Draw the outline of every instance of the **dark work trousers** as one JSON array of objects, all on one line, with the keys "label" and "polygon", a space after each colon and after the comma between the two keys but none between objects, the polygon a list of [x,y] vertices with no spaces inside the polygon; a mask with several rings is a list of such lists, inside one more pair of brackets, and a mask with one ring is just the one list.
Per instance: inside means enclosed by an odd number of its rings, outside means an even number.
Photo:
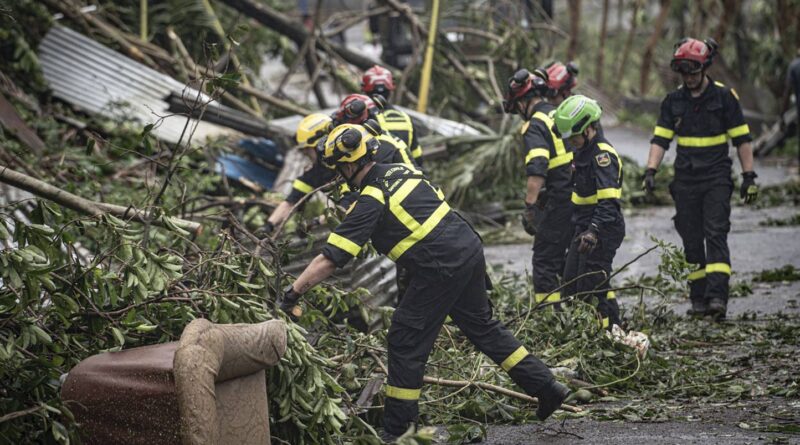
[{"label": "dark work trousers", "polygon": [[560,277],[564,272],[567,248],[568,248],[574,232],[574,227],[572,223],[572,205],[569,199],[563,200],[557,200],[549,199],[544,210],[545,214],[537,230],[533,245],[532,272],[535,297],[535,302],[555,302],[561,300],[561,292],[552,292],[560,286]]},{"label": "dark work trousers", "polygon": [[676,205],[676,213],[673,219],[676,229],[682,240],[687,261],[696,266],[696,270],[689,275],[690,294],[691,300],[708,303],[710,299],[718,298],[727,302],[729,290],[730,266],[730,256],[727,238],[730,228],[731,197],[733,189],[733,183],[730,176],[709,179],[704,181],[675,179],[670,185],[670,192]]},{"label": "dark work trousers", "polygon": [[614,324],[621,325],[620,312],[616,298],[608,298],[610,286],[609,278],[612,272],[613,259],[625,236],[625,223],[621,219],[617,224],[605,224],[598,237],[598,242],[594,250],[587,254],[580,254],[577,249],[579,244],[578,235],[587,229],[585,227],[577,226],[567,256],[564,277],[565,282],[575,281],[565,287],[565,291],[569,296],[580,292],[580,298],[586,301],[590,301],[594,298],[598,301],[597,309],[603,318],[602,322],[603,326],[609,328]]},{"label": "dark work trousers", "polygon": [[398,294],[397,295],[397,305],[399,305],[402,298],[405,294],[410,283],[411,277],[407,269],[400,265],[396,263],[396,282]]},{"label": "dark work trousers", "polygon": [[[536,396],[553,381],[553,375],[543,362],[527,352],[521,344],[501,322],[492,318],[492,308],[486,293],[485,259],[482,250],[456,271],[443,271],[441,279],[433,282],[413,274],[408,290],[394,314],[388,334],[388,373],[384,417],[384,429],[392,434],[399,435],[405,432],[411,423],[416,422],[418,415],[418,400],[428,357],[447,314],[477,348],[506,370],[515,383],[531,396]],[[390,390],[395,391],[396,397],[390,395]]]}]

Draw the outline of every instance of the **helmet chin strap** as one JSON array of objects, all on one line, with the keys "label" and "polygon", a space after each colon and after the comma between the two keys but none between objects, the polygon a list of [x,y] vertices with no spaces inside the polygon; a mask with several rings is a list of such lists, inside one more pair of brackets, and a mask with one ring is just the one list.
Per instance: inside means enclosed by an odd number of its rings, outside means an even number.
[{"label": "helmet chin strap", "polygon": [[353,190],[358,190],[361,188],[355,183],[355,179],[358,175],[364,168],[366,166],[366,162],[357,164],[357,168],[354,173],[350,176],[346,175],[343,168],[337,166],[337,170],[340,175],[344,178],[348,186]]}]

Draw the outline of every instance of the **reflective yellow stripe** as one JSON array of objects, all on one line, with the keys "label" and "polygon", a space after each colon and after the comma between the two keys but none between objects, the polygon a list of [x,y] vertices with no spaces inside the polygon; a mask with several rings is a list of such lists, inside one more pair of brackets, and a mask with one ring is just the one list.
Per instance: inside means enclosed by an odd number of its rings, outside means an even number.
[{"label": "reflective yellow stripe", "polygon": [[423,154],[422,148],[419,146],[411,152],[412,157],[416,159],[422,156]]},{"label": "reflective yellow stripe", "polygon": [[571,162],[573,158],[573,152],[568,152],[564,154],[554,157],[549,160],[548,169],[549,170],[562,166]]},{"label": "reflective yellow stripe", "polygon": [[727,131],[727,135],[731,138],[734,138],[740,136],[749,134],[749,128],[747,124],[745,124],[732,128]]},{"label": "reflective yellow stripe", "polygon": [[307,194],[311,193],[313,191],[313,187],[310,185],[299,179],[294,179],[292,187],[302,193]]},{"label": "reflective yellow stripe", "polygon": [[608,291],[606,297],[608,300],[615,299],[616,299],[616,295],[614,291]]},{"label": "reflective yellow stripe", "polygon": [[501,363],[500,367],[506,371],[510,370],[515,366],[529,354],[524,346],[520,346]]},{"label": "reflective yellow stripe", "polygon": [[597,194],[592,195],[584,197],[580,196],[575,192],[573,192],[571,198],[572,203],[578,205],[591,205],[597,203]]},{"label": "reflective yellow stripe", "polygon": [[346,214],[350,214],[355,207],[357,201],[352,203],[351,204],[346,211]]},{"label": "reflective yellow stripe", "polygon": [[525,164],[527,164],[533,159],[537,157],[544,157],[545,159],[549,159],[549,150],[545,148],[535,148],[530,150],[529,150],[527,155],[525,159]]},{"label": "reflective yellow stripe", "polygon": [[525,122],[521,128],[520,132],[521,134],[525,134],[528,129],[530,125],[530,121],[526,122]]},{"label": "reflective yellow stripe", "polygon": [[557,302],[561,300],[561,296],[560,292],[554,292],[552,293],[535,293],[534,297],[536,303],[547,302]]},{"label": "reflective yellow stripe", "polygon": [[622,188],[606,188],[598,190],[597,195],[597,199],[621,199],[622,193]]},{"label": "reflective yellow stripe", "polygon": [[608,317],[606,317],[602,319],[602,328],[608,328],[610,323]]},{"label": "reflective yellow stripe", "polygon": [[331,233],[327,239],[327,243],[343,250],[353,256],[357,256],[361,249],[359,245],[348,239],[335,233]]},{"label": "reflective yellow stripe", "polygon": [[389,385],[385,385],[385,395],[392,398],[402,400],[418,400],[421,393],[421,389],[413,389],[401,388]]},{"label": "reflective yellow stripe", "polygon": [[419,241],[425,238],[441,221],[448,213],[450,209],[449,205],[444,201],[426,221],[411,233],[411,234],[394,246],[388,254],[389,258],[396,261],[401,255]]},{"label": "reflective yellow stripe", "polygon": [[705,270],[706,274],[715,273],[723,273],[731,276],[731,268],[729,264],[723,263],[712,263],[706,265]]},{"label": "reflective yellow stripe", "polygon": [[692,137],[678,136],[677,141],[678,145],[686,147],[707,147],[719,145],[727,143],[727,138],[725,134],[713,136],[707,137]]},{"label": "reflective yellow stripe", "polygon": [[654,130],[654,135],[657,136],[665,138],[671,140],[674,136],[674,130],[671,130],[664,127],[658,126],[656,126]]},{"label": "reflective yellow stripe", "polygon": [[418,229],[420,225],[401,205],[402,201],[421,183],[421,179],[408,179],[403,184],[396,192],[389,197],[389,206],[390,210],[404,226],[413,232]]},{"label": "reflective yellow stripe", "polygon": [[387,133],[380,134],[377,139],[390,143],[395,149],[399,151],[404,164],[408,166],[414,166],[409,156],[408,147],[403,141],[396,137]]},{"label": "reflective yellow stripe", "polygon": [[381,203],[381,204],[385,204],[384,194],[381,190],[376,187],[372,186],[367,186],[362,190],[361,194],[369,196],[375,199]]},{"label": "reflective yellow stripe", "polygon": [[705,278],[706,276],[706,270],[704,269],[699,269],[689,274],[687,278],[688,281],[694,281]]}]

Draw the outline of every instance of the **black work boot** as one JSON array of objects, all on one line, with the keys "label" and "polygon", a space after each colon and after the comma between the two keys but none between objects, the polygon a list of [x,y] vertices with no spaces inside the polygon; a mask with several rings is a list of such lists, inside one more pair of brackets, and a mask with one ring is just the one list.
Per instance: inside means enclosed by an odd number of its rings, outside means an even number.
[{"label": "black work boot", "polygon": [[383,430],[379,435],[379,437],[384,444],[391,444],[396,442],[399,437],[399,436],[393,434],[385,430]]},{"label": "black work boot", "polygon": [[687,315],[688,315],[694,318],[701,318],[705,316],[708,310],[708,307],[704,299],[691,299],[691,308],[687,310]]},{"label": "black work boot", "polygon": [[727,302],[721,298],[713,298],[709,301],[706,313],[706,315],[710,315],[714,320],[723,320],[726,318],[727,306]]},{"label": "black work boot", "polygon": [[559,408],[564,400],[569,396],[570,392],[569,388],[555,380],[554,380],[538,394],[538,405],[536,414],[539,419],[543,421],[549,417],[553,412]]}]

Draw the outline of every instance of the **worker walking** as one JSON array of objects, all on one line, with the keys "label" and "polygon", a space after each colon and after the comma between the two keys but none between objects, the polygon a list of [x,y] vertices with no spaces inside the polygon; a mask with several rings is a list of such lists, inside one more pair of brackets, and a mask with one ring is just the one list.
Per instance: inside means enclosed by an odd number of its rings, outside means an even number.
[{"label": "worker walking", "polygon": [[735,91],[719,82],[713,81],[706,73],[718,48],[713,40],[701,41],[689,38],[677,42],[670,67],[680,74],[684,84],[664,98],[651,143],[643,187],[651,193],[655,188],[655,174],[672,139],[677,136],[677,154],[675,162],[675,177],[669,188],[676,205],[675,226],[682,240],[687,261],[697,268],[688,276],[691,304],[690,315],[724,318],[726,314],[731,269],[727,235],[730,229],[730,200],[734,185],[731,176],[732,161],[729,155],[728,138],[736,146],[743,173],[740,195],[746,203],[755,202],[758,193],[753,166],[751,136]]},{"label": "worker walking", "polygon": [[373,100],[378,108],[377,120],[386,131],[402,140],[407,146],[411,155],[419,166],[423,166],[422,159],[423,151],[419,141],[420,134],[409,115],[403,111],[396,108],[390,103],[390,97],[395,88],[392,72],[387,69],[376,65],[364,72],[361,83],[361,91]]},{"label": "worker walking", "polygon": [[388,334],[388,380],[385,388],[384,439],[390,441],[403,434],[418,419],[418,406],[427,359],[443,323],[448,314],[475,346],[501,366],[526,393],[539,398],[537,416],[543,420],[559,407],[570,391],[555,380],[547,366],[527,351],[503,324],[492,318],[492,310],[486,294],[485,262],[482,245],[478,236],[464,220],[450,208],[441,191],[416,169],[405,165],[376,164],[373,159],[378,140],[362,127],[335,128],[325,143],[323,162],[338,172],[359,195],[355,205],[329,237],[326,245],[282,296],[278,304],[286,314],[297,313],[296,305],[301,295],[359,254],[363,245],[370,241],[376,250],[410,270],[412,278],[410,285],[394,314]]},{"label": "worker walking", "polygon": [[527,233],[534,235],[532,266],[534,296],[536,303],[560,301],[560,277],[564,269],[566,251],[572,236],[572,208],[570,201],[572,190],[571,178],[572,170],[571,164],[573,153],[566,149],[564,142],[554,131],[555,126],[551,115],[556,108],[544,99],[549,93],[547,73],[540,69],[531,73],[522,68],[509,79],[504,109],[508,113],[518,114],[526,121],[521,130],[524,139],[525,169],[527,180],[523,225]]},{"label": "worker walking", "polygon": [[600,107],[593,99],[580,95],[568,97],[558,108],[553,118],[561,136],[575,148],[574,163],[574,189],[571,196],[575,229],[566,262],[564,278],[567,283],[574,282],[566,287],[569,295],[578,295],[584,299],[596,299],[603,327],[609,328],[615,324],[621,325],[618,302],[608,291],[613,259],[625,235],[625,224],[620,204],[622,188],[622,162],[616,151],[598,131],[599,122],[602,112]]}]

